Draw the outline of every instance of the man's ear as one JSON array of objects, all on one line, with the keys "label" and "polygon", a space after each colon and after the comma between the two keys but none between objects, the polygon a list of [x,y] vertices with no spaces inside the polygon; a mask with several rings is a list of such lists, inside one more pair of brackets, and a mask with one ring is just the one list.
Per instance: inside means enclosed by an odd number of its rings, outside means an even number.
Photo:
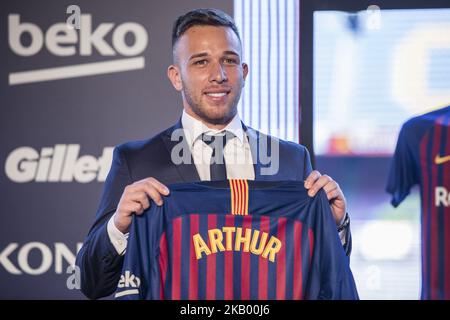
[{"label": "man's ear", "polygon": [[174,65],[170,65],[167,70],[167,75],[172,84],[177,91],[181,91],[183,88],[181,79],[181,75],[178,68]]},{"label": "man's ear", "polygon": [[245,85],[245,80],[248,74],[249,70],[248,65],[246,63],[242,63],[243,75],[244,83]]}]

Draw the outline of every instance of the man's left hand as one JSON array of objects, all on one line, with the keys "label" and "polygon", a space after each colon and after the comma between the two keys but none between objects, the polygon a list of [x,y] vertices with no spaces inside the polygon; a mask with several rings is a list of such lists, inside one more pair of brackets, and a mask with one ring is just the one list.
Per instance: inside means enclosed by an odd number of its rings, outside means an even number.
[{"label": "man's left hand", "polygon": [[331,177],[327,175],[322,175],[319,171],[315,170],[310,173],[310,174],[305,181],[304,187],[308,190],[308,195],[312,197],[321,189],[323,188],[325,192],[330,203],[331,208],[336,225],[340,225],[343,221],[345,217],[346,211],[346,200],[343,193],[338,184]]}]

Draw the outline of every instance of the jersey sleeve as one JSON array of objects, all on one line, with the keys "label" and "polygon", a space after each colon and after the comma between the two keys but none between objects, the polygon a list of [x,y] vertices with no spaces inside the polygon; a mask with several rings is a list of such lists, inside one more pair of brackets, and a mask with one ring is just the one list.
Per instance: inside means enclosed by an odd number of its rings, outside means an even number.
[{"label": "jersey sleeve", "polygon": [[128,239],[127,250],[125,254],[124,262],[121,274],[114,297],[115,299],[124,300],[137,300],[146,298],[147,289],[150,285],[148,275],[148,265],[142,262],[146,261],[150,261],[149,256],[152,254],[150,246],[148,242],[144,241],[146,232],[145,223],[145,217],[138,217],[134,214],[130,230],[130,234]]},{"label": "jersey sleeve", "polygon": [[410,192],[412,186],[419,182],[418,180],[417,171],[415,167],[414,154],[411,146],[408,140],[408,132],[411,127],[411,123],[409,122],[403,125],[399,135],[395,152],[391,164],[386,191],[392,195],[391,203],[395,208],[403,201]]},{"label": "jersey sleeve", "polygon": [[330,300],[355,300],[359,298],[355,282],[350,267],[349,258],[345,253],[340,241],[330,207],[325,193],[321,190],[313,200],[311,209],[315,220],[312,226],[313,240],[312,265],[307,287],[307,299]]},{"label": "jersey sleeve", "polygon": [[304,151],[305,155],[304,156],[304,167],[303,177],[304,181],[309,175],[312,171],[312,167],[310,154],[307,148],[305,146]]}]

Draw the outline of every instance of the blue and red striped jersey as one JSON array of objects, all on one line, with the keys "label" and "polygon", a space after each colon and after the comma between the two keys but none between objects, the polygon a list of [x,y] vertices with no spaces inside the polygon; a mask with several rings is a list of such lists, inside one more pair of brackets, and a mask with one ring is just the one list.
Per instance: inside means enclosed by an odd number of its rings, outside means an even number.
[{"label": "blue and red striped jersey", "polygon": [[305,299],[357,299],[358,295],[347,257],[341,244],[326,195],[322,190],[314,197],[309,197],[303,183],[298,181],[271,182],[238,180],[230,180],[226,182],[207,182],[174,184],[169,186],[171,194],[164,198],[164,204],[159,207],[153,203],[143,215],[133,217],[122,274],[114,297],[122,299],[206,299],[210,300]]},{"label": "blue and red striped jersey", "polygon": [[450,132],[449,128],[450,106],[411,119],[404,124],[400,132],[390,171],[387,187],[387,191],[392,194],[392,206],[397,207],[409,193],[412,186],[416,184],[420,185],[421,203],[422,274],[422,286],[421,299],[450,299],[450,149]]}]

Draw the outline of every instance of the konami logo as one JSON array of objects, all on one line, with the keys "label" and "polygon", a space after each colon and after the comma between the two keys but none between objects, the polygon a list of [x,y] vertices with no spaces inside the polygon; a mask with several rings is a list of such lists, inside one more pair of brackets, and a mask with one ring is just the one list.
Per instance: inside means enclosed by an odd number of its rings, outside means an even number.
[{"label": "konami logo", "polygon": [[53,147],[43,147],[40,152],[30,147],[20,147],[14,150],[8,155],[5,165],[5,172],[8,178],[13,181],[18,183],[33,182],[71,182],[74,180],[81,183],[87,183],[96,180],[100,182],[104,182],[110,169],[112,160],[113,147],[105,147],[102,154],[99,158],[89,155],[79,156],[80,144],[58,144]]},{"label": "konami logo", "polygon": [[[91,56],[94,48],[103,56],[114,56],[118,54],[134,58],[129,58],[51,68],[15,72],[9,73],[9,84],[12,85],[93,75],[132,70],[145,68],[145,60],[143,56],[135,57],[144,51],[148,43],[148,34],[143,26],[134,22],[122,23],[116,27],[114,23],[100,23],[96,28],[92,28],[92,14],[81,14],[79,30],[69,27],[65,22],[55,23],[44,33],[38,25],[30,22],[22,22],[19,14],[8,14],[8,43],[11,50],[17,55],[24,57],[29,57],[39,53],[44,46],[52,54],[58,56],[73,56],[77,53],[81,56]],[[28,34],[31,40],[26,46],[21,40],[23,34]],[[128,33],[134,37],[134,44],[128,45],[125,39]],[[108,43],[104,38],[112,31],[112,44]]]},{"label": "konami logo", "polygon": [[[76,253],[80,250],[82,243],[77,243],[75,252],[69,249],[67,245],[61,242],[56,242],[51,246],[41,242],[29,242],[22,245],[16,242],[14,242],[0,248],[0,266],[8,272],[8,273],[16,275],[26,274],[31,275],[40,275],[46,273],[53,267],[55,273],[59,274],[63,273],[63,265],[64,263],[70,266],[74,266]],[[38,253],[39,264],[30,262],[30,256],[33,251]]]}]

